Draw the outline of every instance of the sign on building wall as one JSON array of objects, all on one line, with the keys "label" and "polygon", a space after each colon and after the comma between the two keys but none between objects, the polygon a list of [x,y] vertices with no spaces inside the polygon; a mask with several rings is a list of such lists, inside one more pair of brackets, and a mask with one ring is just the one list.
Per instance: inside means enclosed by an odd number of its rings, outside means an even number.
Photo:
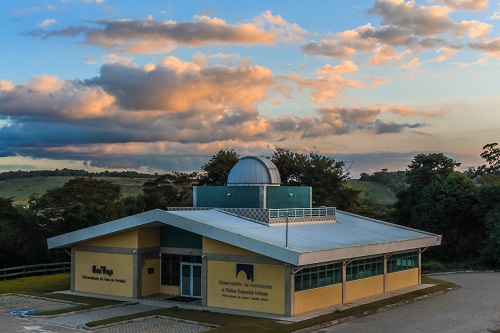
[{"label": "sign on building wall", "polygon": [[120,296],[133,297],[133,256],[131,255],[100,253],[77,251],[75,253],[75,290],[78,291]]},{"label": "sign on building wall", "polygon": [[246,263],[215,261],[209,261],[207,269],[207,304],[210,306],[235,309],[281,314],[285,314],[285,267],[281,265],[273,265]]}]

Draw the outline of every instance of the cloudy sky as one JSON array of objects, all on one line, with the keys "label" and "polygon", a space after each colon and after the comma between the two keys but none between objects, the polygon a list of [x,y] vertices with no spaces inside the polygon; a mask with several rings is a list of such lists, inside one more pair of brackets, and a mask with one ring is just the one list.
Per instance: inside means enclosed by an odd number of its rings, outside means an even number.
[{"label": "cloudy sky", "polygon": [[331,155],[350,164],[353,176],[386,168],[403,171],[417,153],[442,152],[468,166],[480,166],[482,145],[500,140],[500,5],[498,1],[478,0],[438,0],[416,1],[389,0],[329,1],[220,1],[18,0],[1,2],[0,16],[0,171],[64,168],[89,169],[134,169],[146,172],[196,170],[220,148],[233,148],[242,155],[270,155],[275,147]]}]

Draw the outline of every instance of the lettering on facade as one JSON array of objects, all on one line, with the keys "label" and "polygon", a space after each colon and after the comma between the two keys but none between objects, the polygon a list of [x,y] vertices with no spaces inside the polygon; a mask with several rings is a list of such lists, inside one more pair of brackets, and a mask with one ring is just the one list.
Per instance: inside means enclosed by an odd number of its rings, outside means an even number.
[{"label": "lettering on facade", "polygon": [[92,268],[92,273],[99,274],[107,275],[111,277],[113,274],[113,270],[108,270],[106,266],[102,266],[98,267],[95,265],[93,265]]},{"label": "lettering on facade", "polygon": [[254,266],[250,264],[236,264],[236,278],[240,272],[245,272],[247,280],[251,280],[253,283],[245,283],[237,281],[231,281],[219,280],[218,283],[221,288],[221,297],[226,298],[252,301],[267,302],[274,286],[266,284],[258,284],[254,283]]},{"label": "lettering on facade", "polygon": [[81,278],[83,279],[96,281],[100,281],[116,283],[126,283],[126,280],[124,279],[115,278],[111,278],[114,272],[106,266],[99,266],[93,265],[92,268],[92,272],[93,274],[102,275],[100,276],[96,276],[82,275]]}]

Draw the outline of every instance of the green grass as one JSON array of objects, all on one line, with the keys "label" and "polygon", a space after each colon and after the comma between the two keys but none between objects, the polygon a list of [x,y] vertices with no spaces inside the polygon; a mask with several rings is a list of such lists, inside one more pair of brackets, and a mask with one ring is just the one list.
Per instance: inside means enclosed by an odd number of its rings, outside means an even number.
[{"label": "green grass", "polygon": [[117,304],[122,302],[103,299],[61,294],[51,294],[56,291],[69,290],[70,288],[70,273],[63,273],[61,274],[57,274],[42,276],[37,276],[8,280],[0,281],[0,294],[12,293],[19,294],[43,297],[74,302],[84,304],[73,307],[64,309],[49,311],[37,314],[38,315],[46,315],[57,314],[72,311],[82,310],[91,308]]},{"label": "green grass", "polygon": [[150,311],[127,316],[112,318],[104,320],[87,323],[87,326],[92,327],[114,323],[154,315],[159,315],[201,322],[221,326],[221,327],[210,331],[213,332],[239,332],[244,333],[249,332],[267,332],[286,333],[329,322],[351,316],[360,315],[367,311],[372,311],[393,304],[413,299],[416,297],[455,287],[455,284],[440,280],[426,277],[422,277],[422,283],[427,284],[435,284],[435,286],[371,303],[340,311],[337,311],[307,320],[291,324],[283,324],[277,323],[275,319],[270,319],[224,314],[207,311],[192,310],[172,308]]},{"label": "green grass", "polygon": [[[43,195],[48,190],[55,188],[62,187],[66,182],[75,177],[69,176],[50,176],[48,177],[40,177],[13,179],[0,181],[0,196],[10,198],[10,197],[14,198],[14,204],[19,205],[27,205],[31,195],[39,196]],[[142,186],[148,179],[143,178],[99,177],[95,177],[98,179],[107,180],[119,185],[120,185],[123,197],[134,196],[142,192]]]},{"label": "green grass", "polygon": [[360,191],[360,201],[367,201],[373,204],[384,205],[393,205],[397,200],[396,196],[392,192],[389,188],[379,183],[374,182],[364,181],[350,180],[348,182],[348,186],[356,190]]}]

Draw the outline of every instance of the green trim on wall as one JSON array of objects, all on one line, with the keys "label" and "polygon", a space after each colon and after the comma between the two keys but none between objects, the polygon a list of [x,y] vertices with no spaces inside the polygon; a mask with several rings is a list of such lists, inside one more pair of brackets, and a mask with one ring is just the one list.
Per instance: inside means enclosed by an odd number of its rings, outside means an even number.
[{"label": "green trim on wall", "polygon": [[160,241],[161,247],[189,248],[194,249],[202,249],[202,236],[182,229],[171,226],[160,227]]}]

